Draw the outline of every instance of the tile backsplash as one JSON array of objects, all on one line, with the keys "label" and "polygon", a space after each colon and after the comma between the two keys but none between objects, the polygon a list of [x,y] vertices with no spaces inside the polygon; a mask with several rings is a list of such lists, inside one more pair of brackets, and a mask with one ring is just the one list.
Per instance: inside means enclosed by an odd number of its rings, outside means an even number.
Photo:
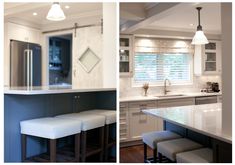
[{"label": "tile backsplash", "polygon": [[[167,89],[171,91],[172,92],[180,93],[187,92],[200,92],[201,89],[206,88],[206,82],[210,81],[211,82],[218,82],[220,90],[222,91],[221,76],[216,76],[218,75],[214,76],[194,76],[192,85],[177,85],[167,86]],[[132,79],[128,77],[121,77],[119,81],[121,83],[119,84],[120,90],[120,97],[139,96],[143,95],[144,91],[143,91],[142,87],[133,87],[132,84]],[[156,95],[163,94],[164,87],[163,86],[150,86],[148,90],[148,95]]]}]

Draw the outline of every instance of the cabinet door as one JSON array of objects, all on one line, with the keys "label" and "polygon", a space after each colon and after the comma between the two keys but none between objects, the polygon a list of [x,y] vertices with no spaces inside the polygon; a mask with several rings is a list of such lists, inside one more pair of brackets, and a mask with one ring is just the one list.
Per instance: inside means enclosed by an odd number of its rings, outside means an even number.
[{"label": "cabinet door", "polygon": [[128,120],[129,122],[128,117],[128,103],[120,103],[120,116],[119,120],[120,126],[120,142],[123,142],[128,140],[129,138],[129,131],[128,126],[129,128]]},{"label": "cabinet door", "polygon": [[210,43],[206,44],[204,48],[204,74],[220,74],[221,72],[221,45],[219,41],[210,41]]},{"label": "cabinet door", "polygon": [[132,61],[133,45],[133,37],[130,35],[121,35],[120,38],[119,44],[120,48],[119,53],[119,68],[120,76],[131,76],[132,74]]},{"label": "cabinet door", "polygon": [[154,101],[150,102],[145,102],[129,103],[129,116],[130,140],[140,140],[143,133],[154,131],[158,130],[157,124],[158,124],[157,118],[149,115],[144,114],[142,111],[143,109],[152,108],[156,108],[156,102]]},{"label": "cabinet door", "polygon": [[7,24],[8,32],[8,38],[11,39],[22,41],[34,43],[36,43],[40,44],[40,34],[41,34],[39,30],[24,26],[12,23],[7,23],[8,25]]},{"label": "cabinet door", "polygon": [[222,95],[218,95],[217,98],[217,103],[222,103]]}]

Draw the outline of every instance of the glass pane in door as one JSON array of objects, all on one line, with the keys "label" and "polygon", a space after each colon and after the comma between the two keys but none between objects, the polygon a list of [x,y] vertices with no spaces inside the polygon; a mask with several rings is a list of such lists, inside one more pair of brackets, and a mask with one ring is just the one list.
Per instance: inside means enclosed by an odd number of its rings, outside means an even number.
[{"label": "glass pane in door", "polygon": [[208,53],[207,51],[206,56],[206,61],[216,61],[216,53]]},{"label": "glass pane in door", "polygon": [[216,71],[216,62],[206,62],[205,65],[205,71]]}]

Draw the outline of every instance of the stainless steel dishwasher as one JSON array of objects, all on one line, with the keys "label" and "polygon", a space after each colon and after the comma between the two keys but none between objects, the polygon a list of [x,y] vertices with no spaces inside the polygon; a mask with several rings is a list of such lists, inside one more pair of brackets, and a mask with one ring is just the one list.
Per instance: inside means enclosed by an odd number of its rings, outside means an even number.
[{"label": "stainless steel dishwasher", "polygon": [[195,100],[195,104],[197,105],[202,104],[206,104],[217,103],[217,96],[203,96],[201,97],[196,97]]}]

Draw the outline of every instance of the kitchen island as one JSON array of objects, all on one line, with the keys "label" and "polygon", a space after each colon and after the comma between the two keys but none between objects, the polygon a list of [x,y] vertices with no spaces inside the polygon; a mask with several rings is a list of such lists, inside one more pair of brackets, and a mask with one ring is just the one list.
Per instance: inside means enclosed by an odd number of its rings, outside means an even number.
[{"label": "kitchen island", "polygon": [[[71,113],[85,111],[95,109],[101,109],[116,110],[116,88],[81,88],[72,86],[68,87],[52,86],[54,87],[46,86],[40,87],[10,87],[4,89],[4,162],[21,162],[20,131],[20,121],[25,120],[43,117],[51,117],[67,113]],[[46,142],[38,139],[38,138],[33,137],[28,140],[28,147],[29,145],[27,156],[31,156],[45,152],[46,148]]]},{"label": "kitchen island", "polygon": [[221,107],[222,107],[221,103],[217,103],[215,104],[193,105],[188,106],[174,107],[167,108],[149,109],[143,110],[144,113],[157,117],[164,119],[164,129],[173,131],[183,136],[198,142],[202,144],[207,147],[213,148],[213,162],[232,162],[232,134],[224,134],[222,126],[222,111]]}]

